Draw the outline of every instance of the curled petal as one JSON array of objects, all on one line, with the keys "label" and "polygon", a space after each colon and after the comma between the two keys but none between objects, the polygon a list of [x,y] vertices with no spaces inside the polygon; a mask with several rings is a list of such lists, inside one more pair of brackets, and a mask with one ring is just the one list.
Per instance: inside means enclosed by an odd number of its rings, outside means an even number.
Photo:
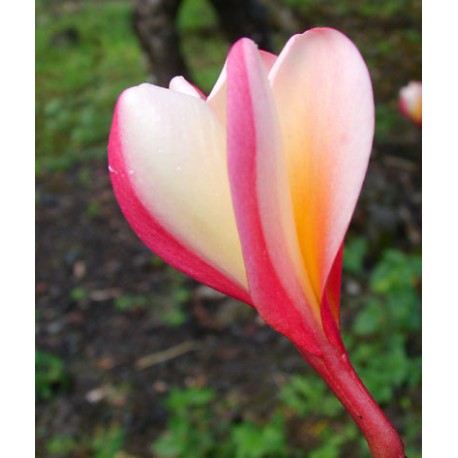
[{"label": "curled petal", "polygon": [[[109,142],[109,165],[113,184],[118,201],[128,221],[146,245],[171,264],[192,277],[239,299],[250,302],[246,289],[246,276],[229,191],[223,133],[218,122],[203,100],[146,84],[126,90],[118,100]],[[181,122],[177,122],[177,116],[181,116]]]},{"label": "curled petal", "polygon": [[246,268],[250,294],[256,307],[263,318],[273,327],[312,353],[319,353],[318,340],[321,334],[321,324],[318,309],[308,302],[304,290],[307,286],[300,270],[300,259],[294,243],[295,231],[292,216],[292,208],[287,185],[280,130],[266,72],[254,42],[243,38],[233,46],[229,56],[227,67],[227,116],[229,173],[233,200]]},{"label": "curled petal", "polygon": [[374,107],[371,83],[367,68],[359,52],[349,39],[336,30],[325,28],[316,28],[290,39],[275,63],[269,75],[280,122],[286,157],[288,175],[301,254],[316,298],[320,303],[330,272],[342,243],[357,201],[367,168],[372,145],[374,126]]}]

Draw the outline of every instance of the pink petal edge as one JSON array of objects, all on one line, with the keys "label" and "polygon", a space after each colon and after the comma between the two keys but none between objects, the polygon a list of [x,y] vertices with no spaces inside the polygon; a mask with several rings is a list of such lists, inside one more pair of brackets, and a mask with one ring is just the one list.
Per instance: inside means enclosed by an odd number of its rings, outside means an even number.
[{"label": "pink petal edge", "polygon": [[[267,151],[260,151],[259,136],[275,132],[276,126],[270,114],[273,108],[267,77],[256,47],[251,40],[241,39],[233,47],[228,57],[227,72],[228,78],[227,116],[229,173],[234,206],[247,272],[250,294],[258,311],[269,325],[292,340],[296,344],[314,354],[320,354],[319,340],[322,336],[321,324],[314,319],[305,319],[297,304],[291,297],[291,291],[287,291],[279,278],[273,263],[270,251],[262,225],[260,203],[256,182],[264,178],[257,176],[259,156]],[[254,98],[252,91],[254,86],[265,93],[261,97],[259,90]],[[261,116],[266,124],[260,127],[258,122]],[[294,278],[296,272],[290,272]]]}]

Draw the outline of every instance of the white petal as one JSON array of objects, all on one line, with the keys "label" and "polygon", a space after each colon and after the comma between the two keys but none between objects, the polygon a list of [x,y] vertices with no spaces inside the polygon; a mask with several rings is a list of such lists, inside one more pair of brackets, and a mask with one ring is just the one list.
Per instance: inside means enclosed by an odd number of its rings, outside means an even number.
[{"label": "white petal", "polygon": [[155,86],[145,84],[125,91],[120,102],[120,124],[123,148],[134,187],[144,205],[161,223],[164,227],[219,270],[243,286],[246,285],[245,271],[229,189],[226,159],[225,135],[222,127],[214,114],[202,100]]}]

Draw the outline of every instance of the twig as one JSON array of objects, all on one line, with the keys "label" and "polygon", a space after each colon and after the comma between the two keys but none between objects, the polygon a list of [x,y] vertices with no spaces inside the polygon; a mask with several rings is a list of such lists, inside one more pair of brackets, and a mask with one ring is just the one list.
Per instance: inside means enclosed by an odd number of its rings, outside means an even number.
[{"label": "twig", "polygon": [[198,349],[200,346],[198,342],[194,341],[187,341],[180,344],[162,351],[156,352],[145,356],[140,358],[136,361],[135,366],[137,370],[143,370],[156,364],[170,360],[180,356],[190,351]]}]

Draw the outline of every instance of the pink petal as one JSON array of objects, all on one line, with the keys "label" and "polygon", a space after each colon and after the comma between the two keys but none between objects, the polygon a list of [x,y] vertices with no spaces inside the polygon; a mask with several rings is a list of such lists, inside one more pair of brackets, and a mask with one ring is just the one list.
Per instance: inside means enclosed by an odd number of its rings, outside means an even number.
[{"label": "pink petal", "polygon": [[282,132],[297,231],[302,255],[315,295],[320,302],[332,267],[342,243],[357,201],[367,168],[372,145],[374,126],[374,106],[370,77],[362,57],[351,41],[338,31],[326,28],[317,28],[291,38],[279,56],[269,75]]},{"label": "pink petal", "polygon": [[[209,106],[216,114],[222,125],[226,125],[227,97],[227,62],[226,62],[221,73],[220,74],[217,81],[208,97],[207,102]],[[259,53],[265,68],[268,73],[278,57],[270,52],[260,50]]]},{"label": "pink petal", "polygon": [[291,203],[289,199],[279,126],[265,69],[255,44],[246,38],[236,42],[229,55],[227,66],[227,132],[229,171],[233,201],[246,267],[250,294],[257,309],[263,318],[274,328],[313,353],[319,353],[318,339],[321,335],[321,326],[319,304],[310,304],[304,293],[306,279],[300,270],[300,258],[294,257],[299,253],[296,246]]},{"label": "pink petal", "polygon": [[[205,234],[195,233],[195,225],[193,209],[197,211],[199,207],[193,207],[193,202],[178,202],[169,205],[169,198],[173,203],[175,186],[181,185],[177,181],[187,179],[178,173],[168,175],[162,182],[158,173],[167,173],[161,161],[173,161],[173,146],[161,143],[161,138],[171,138],[166,133],[170,122],[176,122],[176,112],[166,110],[163,105],[169,102],[173,106],[177,97],[185,100],[184,105],[191,103],[201,103],[205,110],[205,103],[194,98],[178,94],[174,96],[172,92],[161,88],[146,85],[124,91],[117,104],[109,139],[109,166],[112,182],[117,199],[122,210],[133,229],[145,244],[168,263],[192,277],[224,293],[249,303],[250,299],[237,272],[226,271],[224,265],[220,265],[201,247],[208,239],[220,237],[227,242],[228,248],[236,251],[231,242],[224,239],[224,234],[217,233],[212,235],[212,231],[219,231],[219,226],[202,228]],[[208,171],[203,170],[200,175],[194,173],[188,194],[195,200],[200,199],[192,193],[197,189],[205,189],[205,183],[199,184],[199,179],[206,180]],[[174,137],[185,149],[186,143],[179,135],[187,131],[184,126]],[[212,198],[204,196],[199,208],[212,202]],[[206,211],[209,215],[213,214],[218,221],[218,208]],[[161,112],[162,122],[158,122],[156,109]],[[190,127],[195,136],[198,125],[195,124]],[[224,227],[230,230],[230,224],[223,218]],[[223,197],[220,202],[217,198],[216,203],[225,207]],[[149,176],[146,172],[153,167],[153,176]],[[172,148],[162,153],[161,149],[167,146]],[[189,213],[181,209],[190,207]],[[214,220],[210,217],[210,226]],[[156,164],[148,164],[157,160]],[[141,156],[148,153],[149,157]],[[132,157],[139,154],[139,158]],[[203,241],[198,238],[204,237]],[[172,94],[170,99],[168,93]]]}]

